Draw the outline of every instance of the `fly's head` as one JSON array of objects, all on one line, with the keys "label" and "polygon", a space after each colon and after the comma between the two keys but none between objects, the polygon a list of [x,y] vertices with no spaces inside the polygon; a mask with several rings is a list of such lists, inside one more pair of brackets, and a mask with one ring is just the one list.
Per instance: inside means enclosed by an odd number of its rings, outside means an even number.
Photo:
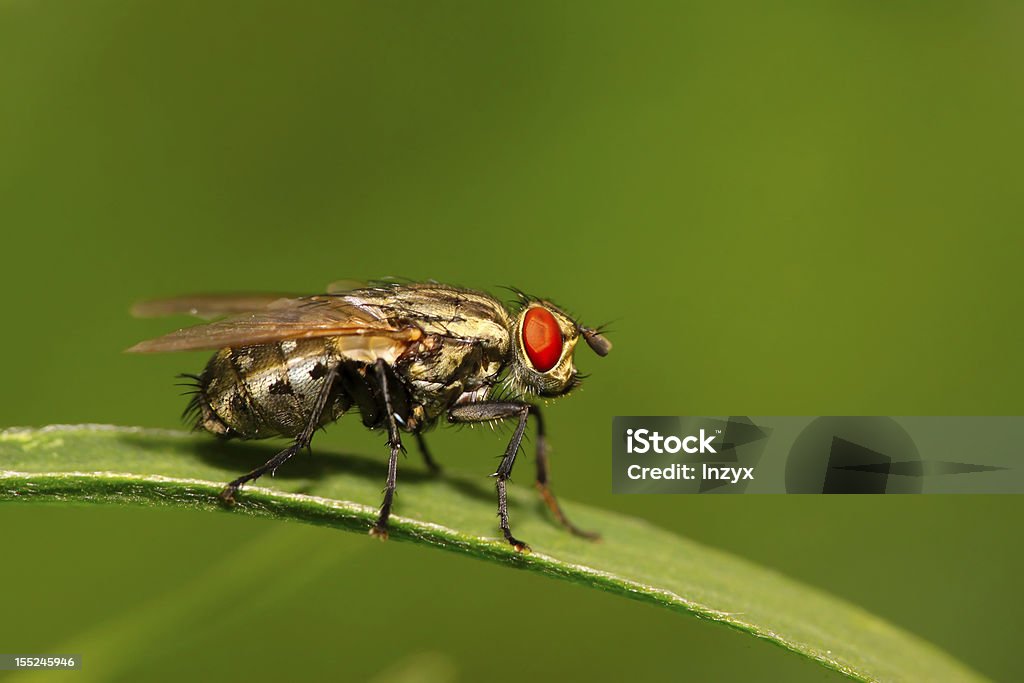
[{"label": "fly's head", "polygon": [[564,395],[580,384],[581,378],[573,363],[574,350],[581,337],[592,350],[600,356],[605,356],[611,350],[611,344],[598,329],[583,326],[566,313],[550,302],[521,296],[523,306],[514,318],[512,329],[512,358],[508,383],[514,393],[521,394],[531,393],[548,397]]}]

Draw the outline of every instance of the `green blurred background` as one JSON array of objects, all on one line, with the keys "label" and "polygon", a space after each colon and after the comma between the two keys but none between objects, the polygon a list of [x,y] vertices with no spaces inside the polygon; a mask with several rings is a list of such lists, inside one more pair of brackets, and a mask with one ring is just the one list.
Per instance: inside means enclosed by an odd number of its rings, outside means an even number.
[{"label": "green blurred background", "polygon": [[[405,275],[489,289],[508,283],[555,299],[591,323],[614,319],[614,352],[605,360],[581,350],[578,365],[593,375],[582,390],[549,409],[555,489],[564,497],[640,516],[842,596],[929,640],[996,680],[1014,680],[1024,557],[1017,530],[1024,505],[1020,497],[612,497],[607,434],[614,414],[1013,414],[1021,411],[1021,162],[1024,139],[1024,5],[1001,2],[620,3],[59,2],[0,0],[0,223],[4,232],[1,426],[94,421],[176,428],[183,405],[173,375],[202,368],[204,354],[134,357],[120,351],[179,322],[131,320],[127,308],[139,298],[196,291],[257,290],[316,291],[334,279]],[[2,507],[0,652],[81,652],[86,670],[53,675],[61,680],[178,680],[182,678],[443,681],[547,679],[836,680],[840,678],[772,645],[657,608],[445,553],[318,528],[186,511],[9,505]],[[487,430],[437,432],[432,447],[447,468],[488,474],[504,443]],[[331,428],[315,447],[383,453],[380,439],[351,421]]]}]

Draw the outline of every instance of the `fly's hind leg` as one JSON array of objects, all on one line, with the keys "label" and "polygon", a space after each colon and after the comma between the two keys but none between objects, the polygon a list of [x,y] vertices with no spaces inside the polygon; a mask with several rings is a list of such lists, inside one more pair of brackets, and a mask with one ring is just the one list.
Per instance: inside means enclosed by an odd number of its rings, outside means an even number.
[{"label": "fly's hind leg", "polygon": [[419,450],[430,473],[435,475],[440,474],[441,468],[433,458],[429,450],[424,437],[421,433],[417,432],[415,434]]},{"label": "fly's hind leg", "polygon": [[235,504],[235,496],[243,485],[260,477],[268,472],[272,474],[283,464],[302,449],[308,447],[319,423],[327,403],[333,385],[338,373],[337,365],[333,365],[329,371],[322,386],[310,413],[309,420],[301,433],[297,436],[292,444],[278,453],[262,465],[226,485],[219,495],[224,502],[230,504]]},{"label": "fly's hind leg", "polygon": [[533,406],[532,412],[536,419],[537,427],[536,468],[536,485],[545,503],[562,526],[574,535],[592,540],[600,540],[600,534],[594,532],[581,529],[571,522],[561,508],[554,494],[548,486],[549,467],[547,452],[547,442],[543,419],[539,407]]},{"label": "fly's hind leg", "polygon": [[398,454],[405,451],[401,441],[394,410],[391,394],[388,387],[387,368],[383,360],[378,359],[376,367],[386,411],[385,424],[388,430],[388,444],[390,451],[386,484],[383,501],[376,521],[369,531],[371,535],[387,540],[388,535],[388,523],[396,488]]}]

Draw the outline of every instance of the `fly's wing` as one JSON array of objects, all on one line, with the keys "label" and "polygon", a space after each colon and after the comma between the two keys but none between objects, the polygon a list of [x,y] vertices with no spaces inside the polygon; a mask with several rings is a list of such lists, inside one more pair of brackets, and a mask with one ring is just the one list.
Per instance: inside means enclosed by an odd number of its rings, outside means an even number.
[{"label": "fly's wing", "polygon": [[[150,318],[177,315],[189,315],[205,319],[212,319],[228,315],[254,312],[270,307],[281,300],[298,299],[301,295],[294,293],[277,293],[248,292],[225,294],[195,294],[142,301],[135,304],[131,309],[132,316],[140,318]],[[329,284],[325,291],[332,295],[339,295],[368,286],[368,283],[355,280],[339,280]]]},{"label": "fly's wing", "polygon": [[[358,337],[387,340],[394,342],[412,342],[422,337],[423,332],[414,325],[395,325],[358,306],[349,303],[338,297],[313,296],[293,299],[277,299],[267,304],[263,310],[232,316],[219,321],[182,329],[152,340],[142,342],[130,348],[129,352],[158,352],[220,349],[225,347],[255,345],[283,340],[322,337]],[[220,311],[227,307],[230,297],[222,299]]]},{"label": "fly's wing", "polygon": [[143,301],[134,305],[131,310],[133,317],[148,318],[176,315],[190,315],[205,319],[211,319],[227,315],[253,312],[268,308],[278,301],[298,298],[296,294],[275,293],[243,293],[238,294],[200,294]]}]

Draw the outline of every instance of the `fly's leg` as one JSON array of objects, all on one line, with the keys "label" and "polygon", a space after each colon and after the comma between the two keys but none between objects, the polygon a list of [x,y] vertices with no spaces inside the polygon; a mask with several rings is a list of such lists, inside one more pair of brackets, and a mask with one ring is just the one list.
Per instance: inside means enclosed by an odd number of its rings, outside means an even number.
[{"label": "fly's leg", "polygon": [[591,540],[600,540],[600,534],[581,529],[570,521],[561,508],[554,494],[550,489],[548,485],[549,466],[548,462],[546,434],[542,415],[538,406],[531,406],[531,412],[536,419],[537,429],[536,464],[536,485],[545,503],[562,526],[574,535]]},{"label": "fly's leg", "polygon": [[370,534],[384,540],[388,537],[387,527],[396,487],[397,467],[399,453],[405,451],[401,441],[395,416],[390,393],[388,387],[387,368],[383,360],[378,359],[376,365],[386,411],[385,423],[388,430],[390,453],[384,498],[380,508],[378,518],[370,530]]},{"label": "fly's leg", "polygon": [[278,453],[265,463],[255,469],[231,482],[220,492],[219,497],[226,503],[235,504],[235,496],[243,485],[260,477],[268,472],[274,473],[280,466],[301,450],[308,447],[319,423],[327,403],[333,385],[338,373],[338,367],[335,365],[329,370],[311,411],[308,423],[292,444]]},{"label": "fly's leg", "polygon": [[448,414],[449,421],[455,423],[484,422],[517,417],[518,423],[497,470],[493,475],[496,479],[496,486],[498,497],[498,513],[501,529],[505,538],[517,551],[527,552],[531,549],[526,543],[517,539],[512,535],[509,525],[507,505],[507,485],[525,430],[528,416],[535,411],[534,406],[524,402],[500,402],[496,401],[465,404],[451,408]]},{"label": "fly's leg", "polygon": [[433,458],[427,446],[425,439],[421,433],[416,432],[415,436],[417,441],[418,447],[425,463],[430,472],[435,475],[439,474],[441,472],[441,468]]}]

